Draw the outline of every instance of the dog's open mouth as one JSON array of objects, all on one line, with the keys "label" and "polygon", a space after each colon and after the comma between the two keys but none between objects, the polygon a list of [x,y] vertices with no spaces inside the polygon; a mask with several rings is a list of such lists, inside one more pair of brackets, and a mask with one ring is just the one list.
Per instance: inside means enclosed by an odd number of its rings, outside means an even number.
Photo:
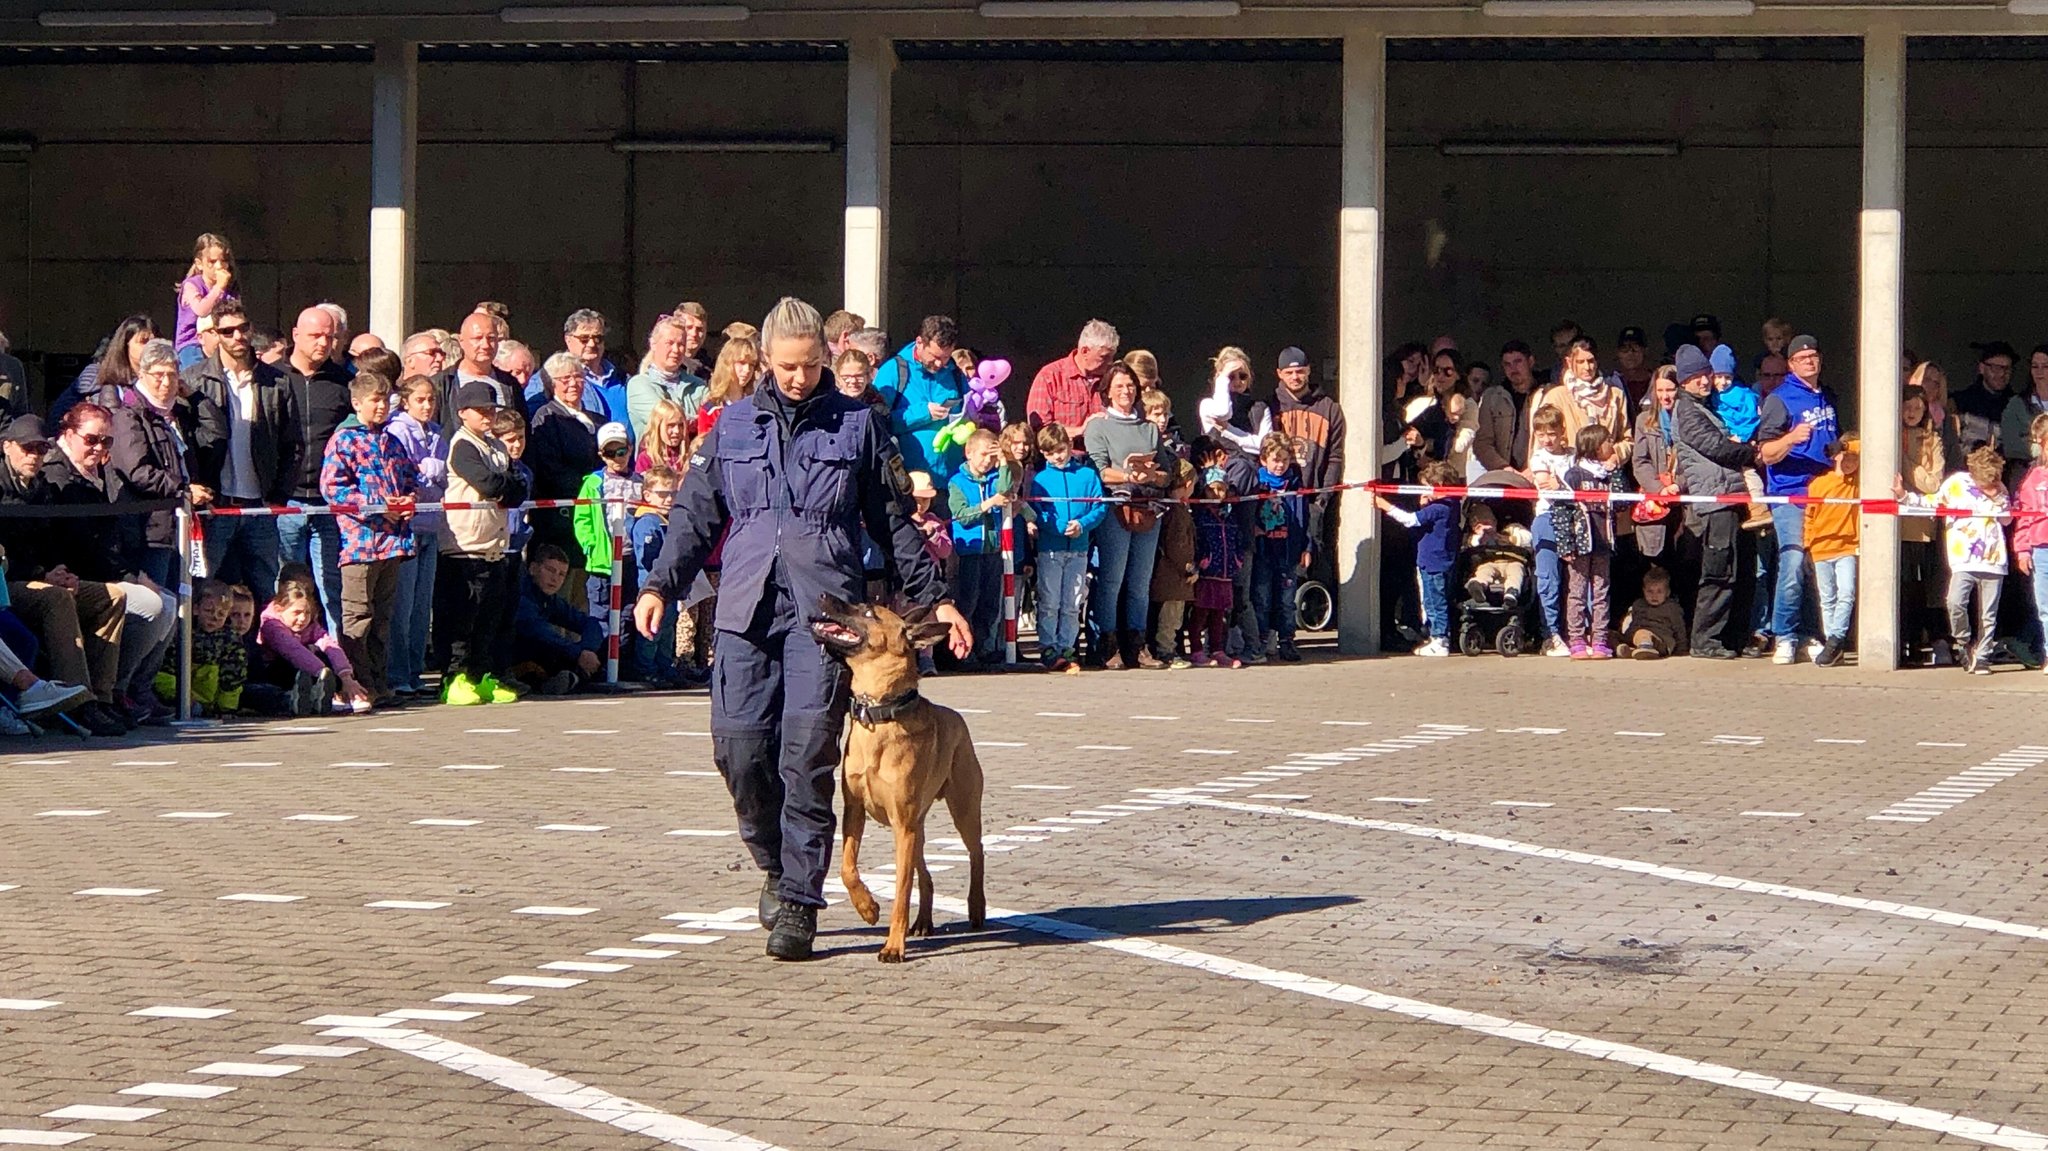
[{"label": "dog's open mouth", "polygon": [[818,618],[811,622],[812,634],[817,641],[828,648],[843,650],[851,650],[860,646],[863,642],[863,636],[855,630],[828,619]]}]

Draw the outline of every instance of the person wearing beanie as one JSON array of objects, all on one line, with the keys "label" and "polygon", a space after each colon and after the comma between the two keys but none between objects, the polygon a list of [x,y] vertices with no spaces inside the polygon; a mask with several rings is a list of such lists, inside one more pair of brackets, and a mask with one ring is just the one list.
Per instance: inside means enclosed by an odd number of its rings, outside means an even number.
[{"label": "person wearing beanie", "polygon": [[[1712,366],[1706,354],[1691,346],[1680,346],[1673,357],[1680,387],[1672,414],[1679,492],[1690,495],[1731,495],[1745,490],[1741,470],[1755,466],[1756,448],[1736,439],[1706,403],[1712,392]],[[1690,647],[1695,658],[1733,659],[1740,653],[1727,643],[1730,622],[1748,617],[1746,609],[1737,612],[1745,578],[1754,570],[1753,546],[1740,526],[1741,512],[1736,506],[1717,505],[1685,505],[1685,524],[1695,540],[1700,568]]]},{"label": "person wearing beanie", "polygon": [[[1712,375],[1712,390],[1707,404],[1727,427],[1731,436],[1746,443],[1754,438],[1759,422],[1759,400],[1755,391],[1736,378],[1736,357],[1730,345],[1718,344],[1708,357]],[[1769,508],[1759,499],[1751,504],[1743,524],[1744,529],[1756,530],[1771,524]],[[1745,484],[1753,498],[1765,494],[1761,475],[1755,468],[1744,469]]]}]

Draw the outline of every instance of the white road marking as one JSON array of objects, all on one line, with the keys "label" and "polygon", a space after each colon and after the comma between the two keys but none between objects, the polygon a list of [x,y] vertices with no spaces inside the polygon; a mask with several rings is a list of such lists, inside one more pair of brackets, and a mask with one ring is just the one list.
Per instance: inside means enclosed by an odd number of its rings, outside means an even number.
[{"label": "white road marking", "polygon": [[161,889],[141,888],[97,887],[79,890],[72,894],[79,896],[130,898],[143,897],[160,893]]},{"label": "white road marking", "polygon": [[220,1085],[184,1084],[161,1082],[148,1082],[120,1090],[119,1094],[149,1097],[192,1099],[210,1099],[232,1092],[236,1088]]},{"label": "white road marking", "polygon": [[65,1146],[91,1137],[89,1133],[77,1132],[61,1132],[14,1128],[0,1129],[0,1146]]},{"label": "white road marking", "polygon": [[298,895],[293,895],[262,893],[237,893],[218,897],[218,901],[233,901],[280,904],[301,901],[306,897]]},{"label": "white road marking", "polygon": [[1514,800],[1495,800],[1490,804],[1494,806],[1517,807],[1548,808],[1555,805],[1550,802]]},{"label": "white road marking", "polygon": [[330,763],[329,767],[342,768],[379,768],[391,766],[391,762],[383,761],[338,761]]},{"label": "white road marking", "polygon": [[1915,745],[1920,747],[1958,749],[1968,747],[1967,743],[1953,742],[1920,741]]},{"label": "white road marking", "polygon": [[537,905],[514,909],[511,914],[563,917],[578,917],[596,912],[598,908]]},{"label": "white road marking", "polygon": [[404,1022],[418,1021],[425,1022],[463,1022],[480,1016],[482,1012],[426,1008],[407,1008],[382,1013],[380,1019]]},{"label": "white road marking", "polygon": [[232,1009],[190,1007],[166,1005],[143,1008],[126,1013],[130,1017],[163,1018],[201,1020],[217,1018],[233,1013]]},{"label": "white road marking", "polygon": [[404,910],[435,910],[451,906],[449,902],[396,900],[381,900],[365,904],[365,908]]},{"label": "white road marking", "polygon": [[558,767],[551,770],[560,773],[601,774],[613,772],[617,769],[610,767],[570,766],[572,767]]},{"label": "white road marking", "polygon": [[28,1011],[41,1010],[60,1005],[62,1001],[23,999],[0,999],[0,1010],[15,1011]]},{"label": "white road marking", "polygon": [[973,741],[973,746],[980,748],[1021,748],[1028,745],[1023,742],[1001,741]]},{"label": "white road marking", "polygon": [[1343,720],[1323,720],[1321,725],[1330,726],[1371,726],[1373,721]]},{"label": "white road marking", "polygon": [[333,823],[353,821],[356,817],[352,815],[347,815],[312,813],[303,813],[284,817],[286,821],[293,821]]},{"label": "white road marking", "polygon": [[84,818],[95,817],[108,814],[108,809],[54,809],[37,813],[37,818]]},{"label": "white road marking", "polygon": [[539,965],[538,969],[556,971],[596,974],[611,974],[630,969],[634,965],[625,963],[608,963],[577,961],[553,961]]},{"label": "white road marking", "polygon": [[1249,798],[1285,801],[1298,801],[1312,798],[1307,794],[1273,793],[1252,793]]},{"label": "white road marking", "polygon": [[230,761],[220,764],[224,768],[246,768],[273,767],[282,766],[281,761]]},{"label": "white road marking", "polygon": [[1038,717],[1063,718],[1080,718],[1085,717],[1085,713],[1057,711],[1040,711],[1035,713]]},{"label": "white road marking", "polygon": [[374,727],[366,730],[372,733],[404,734],[421,733],[425,728],[417,727]]},{"label": "white road marking", "polygon": [[518,1093],[545,1104],[669,1145],[699,1151],[781,1151],[773,1145],[678,1116],[531,1066],[421,1031],[398,1036],[371,1038],[374,1043]]},{"label": "white road marking", "polygon": [[569,735],[614,735],[619,734],[619,729],[565,729],[562,734]]},{"label": "white road marking", "polygon": [[609,825],[551,824],[543,824],[536,828],[541,831],[579,833],[594,833],[609,830]]},{"label": "white road marking", "polygon": [[119,767],[149,767],[174,766],[179,761],[171,760],[121,760],[113,762],[112,766]]},{"label": "white road marking", "polygon": [[1174,715],[1132,715],[1127,718],[1139,721],[1178,721],[1181,717]]},{"label": "white road marking", "polygon": [[1672,813],[1673,809],[1665,807],[1625,806],[1614,809],[1619,812],[1636,813]]},{"label": "white road marking", "polygon": [[1818,744],[1841,745],[1864,745],[1867,741],[1861,738],[1817,738],[1813,741]]},{"label": "white road marking", "polygon": [[339,1058],[362,1052],[367,1049],[360,1046],[295,1044],[286,1043],[260,1050],[257,1054],[264,1055],[303,1058]]},{"label": "white road marking", "polygon": [[441,765],[443,770],[490,771],[499,769],[504,765],[498,764],[466,763]]},{"label": "white road marking", "polygon": [[[1829,1109],[2020,1151],[2048,1151],[2048,1135],[1950,1113],[1804,1083],[1640,1047],[1389,994],[1154,941],[1130,938],[1057,918],[989,908],[991,920],[1133,956],[1254,983],[1291,994],[1311,996],[1505,1040],[1620,1064],[1689,1080]],[[965,901],[937,896],[933,904],[954,914],[966,914]]]},{"label": "white road marking", "polygon": [[1191,797],[1184,801],[1192,805],[1318,821],[1367,830],[1385,831],[1448,843],[1647,876],[1670,881],[1800,901],[2033,940],[2048,942],[2048,928],[1921,906],[1815,890],[1626,858],[1548,847],[1494,836],[1297,808],[1260,805],[1203,797]]},{"label": "white road marking", "polygon": [[1234,717],[1226,719],[1226,722],[1246,724],[1271,724],[1277,721],[1272,719],[1256,718],[1241,718]]},{"label": "white road marking", "polygon": [[1370,798],[1369,802],[1408,804],[1412,805],[1419,804],[1427,804],[1432,802],[1431,798],[1414,797],[1379,796]]},{"label": "white road marking", "polygon": [[511,734],[516,733],[521,729],[515,728],[474,728],[465,730],[465,734]]},{"label": "white road marking", "polygon": [[1804,816],[1804,812],[1788,811],[1747,810],[1740,813],[1741,815],[1751,817],[1790,819],[1800,818]]},{"label": "white road marking", "polygon": [[496,986],[521,987],[558,990],[577,986],[588,981],[579,978],[513,975],[490,980],[490,984]]},{"label": "white road marking", "polygon": [[257,1078],[278,1078],[292,1074],[304,1068],[300,1065],[286,1064],[265,1064],[238,1062],[216,1062],[193,1069],[189,1074]]},{"label": "white road marking", "polygon": [[718,942],[729,937],[721,935],[665,933],[658,932],[635,937],[633,942],[666,945],[700,945]]},{"label": "white road marking", "polygon": [[685,769],[665,770],[664,775],[675,776],[710,777],[715,778],[719,776],[718,772],[713,770]]},{"label": "white road marking", "polygon": [[663,949],[615,947],[605,947],[585,953],[595,958],[610,958],[640,960],[656,960],[670,958],[679,954],[676,950]]},{"label": "white road marking", "polygon": [[445,994],[436,998],[433,1002],[460,1005],[487,1006],[510,1006],[529,1001],[533,996],[520,994],[466,993],[459,992]]},{"label": "white road marking", "polygon": [[1721,734],[1717,734],[1710,739],[1702,742],[1717,745],[1746,746],[1760,746],[1765,742],[1763,736]]},{"label": "white road marking", "polygon": [[193,820],[210,820],[228,818],[232,813],[227,812],[207,811],[174,811],[161,814],[157,818],[170,819]]},{"label": "white road marking", "polygon": [[[1987,790],[2001,782],[2048,761],[2048,748],[2029,745],[2013,749],[1965,771],[1956,773],[1904,800],[1896,802],[1866,820],[1921,822]],[[1889,817],[1913,817],[1904,820]]]},{"label": "white road marking", "polygon": [[164,1108],[138,1107],[123,1107],[92,1105],[71,1105],[45,1113],[40,1117],[49,1119],[118,1122],[134,1122],[164,1113]]},{"label": "white road marking", "polygon": [[72,762],[68,759],[29,758],[9,761],[8,766],[65,766]]},{"label": "white road marking", "polygon": [[1659,731],[1639,731],[1626,730],[1617,732],[1613,734],[1618,737],[1641,738],[1663,738],[1667,733]]},{"label": "white road marking", "polygon": [[476,826],[483,821],[474,819],[435,818],[425,818],[410,822],[415,826],[442,827],[461,827]]},{"label": "white road marking", "polygon": [[1077,746],[1075,750],[1090,751],[1128,751],[1133,749],[1128,745],[1113,745],[1086,744]]}]

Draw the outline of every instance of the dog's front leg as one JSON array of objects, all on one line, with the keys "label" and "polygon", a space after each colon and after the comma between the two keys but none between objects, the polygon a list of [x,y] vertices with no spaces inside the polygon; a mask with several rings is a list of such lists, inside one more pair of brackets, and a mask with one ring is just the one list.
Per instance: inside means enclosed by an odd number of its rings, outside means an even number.
[{"label": "dog's front leg", "polygon": [[920,849],[917,861],[919,904],[918,915],[909,930],[910,937],[921,938],[929,937],[933,931],[933,907],[934,885],[928,865]]},{"label": "dog's front leg", "polygon": [[860,876],[858,862],[866,815],[862,800],[848,781],[842,785],[843,811],[843,839],[842,882],[848,892],[850,902],[863,921],[871,925],[877,922],[879,915],[878,902]]},{"label": "dog's front leg", "polygon": [[895,896],[887,940],[877,958],[882,962],[895,963],[903,961],[910,916],[910,902],[915,875],[923,861],[923,829],[921,825],[905,818],[899,819],[895,831],[896,859]]}]

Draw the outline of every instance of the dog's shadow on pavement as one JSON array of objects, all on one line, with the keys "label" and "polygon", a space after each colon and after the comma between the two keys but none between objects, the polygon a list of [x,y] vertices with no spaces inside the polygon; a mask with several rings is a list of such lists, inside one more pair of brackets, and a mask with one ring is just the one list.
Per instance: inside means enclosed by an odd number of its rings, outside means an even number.
[{"label": "dog's shadow on pavement", "polygon": [[[1076,937],[1101,933],[1101,937],[1196,936],[1245,927],[1276,918],[1360,903],[1353,895],[1319,895],[1200,899],[1071,907],[1030,912],[1030,916],[1085,929],[1070,936],[1035,930],[1025,923],[992,918],[984,929],[972,930],[963,918],[942,915],[931,938],[910,941],[908,960],[945,955],[964,956],[987,951],[1089,943],[1091,939]],[[829,937],[839,946],[818,948],[819,958],[873,952],[876,939],[886,934],[886,916],[880,926],[821,933],[820,942]]]}]

